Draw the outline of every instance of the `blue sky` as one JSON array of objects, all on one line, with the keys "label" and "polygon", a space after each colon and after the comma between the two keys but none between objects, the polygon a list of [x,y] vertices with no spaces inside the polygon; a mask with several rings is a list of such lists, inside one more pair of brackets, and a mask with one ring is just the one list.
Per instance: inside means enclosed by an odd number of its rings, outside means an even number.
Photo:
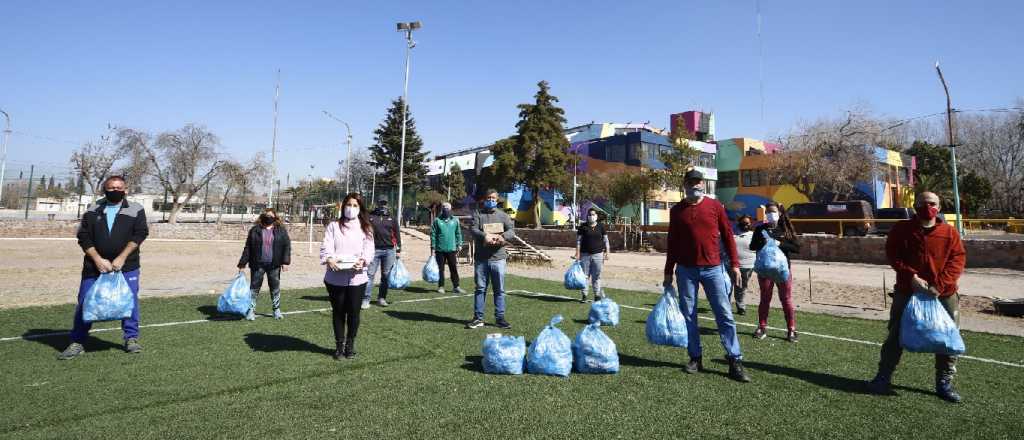
[{"label": "blue sky", "polygon": [[367,147],[391,100],[401,94],[405,43],[394,22],[422,20],[413,54],[410,106],[428,150],[437,153],[487,143],[513,132],[518,103],[530,101],[539,80],[548,80],[565,109],[569,125],[591,122],[643,122],[665,127],[670,113],[696,108],[716,112],[718,137],[774,137],[800,122],[833,115],[856,103],[867,103],[883,116],[908,117],[943,111],[945,102],[932,65],[940,59],[958,109],[1005,107],[1024,94],[1024,57],[1020,56],[1024,35],[1024,5],[1016,1],[983,1],[969,6],[961,2],[867,0],[858,2],[761,0],[766,115],[762,124],[758,88],[758,46],[755,1],[549,2],[536,1],[302,2],[223,1],[127,2],[5,0],[0,11],[0,107],[12,115],[14,133],[10,142],[8,179],[35,162],[44,173],[68,173],[67,157],[78,144],[104,135],[108,123],[155,131],[173,130],[189,122],[201,123],[220,136],[226,152],[241,161],[270,148],[275,70],[282,69],[278,142],[280,175],[320,175],[332,175],[343,152],[344,128],[320,114],[324,108],[352,124],[355,148]]}]

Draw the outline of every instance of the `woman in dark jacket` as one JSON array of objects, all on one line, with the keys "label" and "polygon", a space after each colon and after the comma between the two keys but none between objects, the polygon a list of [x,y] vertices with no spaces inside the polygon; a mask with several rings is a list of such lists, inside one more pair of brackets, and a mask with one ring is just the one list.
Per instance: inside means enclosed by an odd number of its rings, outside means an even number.
[{"label": "woman in dark jacket", "polygon": [[282,270],[287,271],[287,267],[290,263],[291,244],[289,236],[274,208],[267,208],[259,217],[256,223],[249,231],[243,251],[237,266],[240,272],[248,265],[251,272],[251,286],[253,304],[246,316],[246,320],[255,320],[256,299],[263,283],[265,274],[271,291],[274,319],[283,319],[280,307],[280,279]]},{"label": "woman in dark jacket", "polygon": [[[791,268],[790,254],[799,253],[800,248],[794,228],[785,212],[784,206],[774,202],[770,202],[765,207],[765,222],[758,226],[753,235],[749,248],[753,251],[759,251],[766,245],[767,241],[764,236],[765,232],[771,237],[779,242],[779,247],[785,256],[788,264]],[[784,316],[787,324],[787,340],[791,342],[797,342],[798,338],[795,320],[795,309],[792,299],[792,270],[790,270],[790,278],[786,282],[776,283],[768,278],[757,275],[760,289],[760,302],[758,308],[759,325],[754,334],[755,339],[762,339],[766,337],[767,320],[774,287],[778,287],[780,301],[783,307]]]}]

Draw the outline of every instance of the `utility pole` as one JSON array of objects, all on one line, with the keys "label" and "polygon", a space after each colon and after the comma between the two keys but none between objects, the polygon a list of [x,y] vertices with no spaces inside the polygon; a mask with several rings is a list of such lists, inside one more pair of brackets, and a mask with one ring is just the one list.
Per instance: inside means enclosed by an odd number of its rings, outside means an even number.
[{"label": "utility pole", "polygon": [[347,155],[345,163],[345,180],[346,184],[345,188],[346,194],[350,193],[351,167],[351,148],[352,136],[350,127],[348,123],[336,117],[328,111],[323,110],[323,114],[329,118],[334,120],[342,124],[346,127],[347,133],[346,141],[347,143]]},{"label": "utility pole", "polygon": [[939,62],[936,62],[935,67],[945,92],[947,103],[947,117],[948,139],[950,149],[953,179],[954,206],[956,213],[956,227],[961,237],[964,233],[961,216],[960,199],[958,188],[958,176],[956,160],[956,145],[954,139],[954,130],[952,118],[953,110],[951,104],[951,100],[947,84],[939,66]]},{"label": "utility pole", "polygon": [[578,160],[579,152],[575,151],[573,156],[574,158],[573,181],[573,198],[572,205],[573,224],[574,228],[578,228],[579,226],[578,216],[579,212],[579,208],[577,202],[577,190],[578,186],[577,181],[578,164]]},{"label": "utility pole", "polygon": [[271,170],[271,177],[268,186],[268,207],[272,206],[273,201],[274,181],[276,178],[277,167],[276,166],[276,142],[277,130],[278,108],[278,104],[280,85],[280,68],[277,71],[277,79],[275,89],[274,105],[273,124],[272,147]]},{"label": "utility pole", "polygon": [[34,165],[31,165],[30,172],[30,176],[28,182],[28,190],[26,198],[25,212],[24,217],[26,221],[29,216],[29,209],[31,200],[33,180],[34,174]]},{"label": "utility pole", "polygon": [[3,133],[4,133],[2,146],[0,146],[0,200],[2,200],[2,194],[4,183],[4,179],[6,164],[7,148],[10,135],[12,131],[10,127],[10,116],[0,108],[0,113],[6,118],[6,127]]},{"label": "utility pole", "polygon": [[402,130],[398,189],[397,214],[400,226],[403,224],[403,208],[404,166],[408,109],[408,88],[410,69],[411,51],[416,45],[412,38],[413,31],[419,29],[422,24],[418,21],[403,23],[397,23],[397,31],[406,33],[407,47],[405,65],[405,71],[402,108]]}]

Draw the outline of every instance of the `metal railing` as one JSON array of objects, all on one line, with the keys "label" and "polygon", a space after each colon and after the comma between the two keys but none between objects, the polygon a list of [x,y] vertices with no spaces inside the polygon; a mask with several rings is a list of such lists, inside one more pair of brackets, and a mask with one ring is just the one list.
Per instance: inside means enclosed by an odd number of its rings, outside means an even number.
[{"label": "metal railing", "polygon": [[[870,219],[790,219],[795,225],[803,223],[815,224],[826,223],[833,223],[838,225],[838,236],[842,237],[849,228],[856,228],[861,232],[869,233],[879,224],[894,224],[905,219],[882,219],[872,218]],[[985,230],[993,230],[1011,233],[1024,233],[1024,219],[961,219],[967,231],[979,232]],[[802,231],[797,227],[799,233],[809,233]],[[944,220],[951,223],[952,221]]]}]

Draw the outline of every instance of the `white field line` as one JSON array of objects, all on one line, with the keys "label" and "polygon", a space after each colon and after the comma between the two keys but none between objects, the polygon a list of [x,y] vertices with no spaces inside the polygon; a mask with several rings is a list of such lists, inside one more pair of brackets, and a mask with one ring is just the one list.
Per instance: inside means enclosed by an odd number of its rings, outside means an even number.
[{"label": "white field line", "polygon": [[[800,335],[807,335],[827,339],[854,343],[873,346],[881,346],[881,343],[829,335],[823,334],[800,331]],[[958,359],[968,359],[987,363],[1020,368],[1024,368],[1024,364],[1015,363],[966,355],[960,355]],[[512,290],[507,293],[523,293],[535,296],[544,296],[572,300],[577,299],[566,296],[533,292],[522,290]],[[625,308],[644,311],[651,311],[651,308],[623,305],[619,304],[620,308]],[[755,327],[755,324],[735,322],[736,325],[751,327]],[[767,329],[779,331],[787,331],[785,329],[768,326]],[[698,316],[699,319],[714,321],[714,318],[703,316]]]}]

